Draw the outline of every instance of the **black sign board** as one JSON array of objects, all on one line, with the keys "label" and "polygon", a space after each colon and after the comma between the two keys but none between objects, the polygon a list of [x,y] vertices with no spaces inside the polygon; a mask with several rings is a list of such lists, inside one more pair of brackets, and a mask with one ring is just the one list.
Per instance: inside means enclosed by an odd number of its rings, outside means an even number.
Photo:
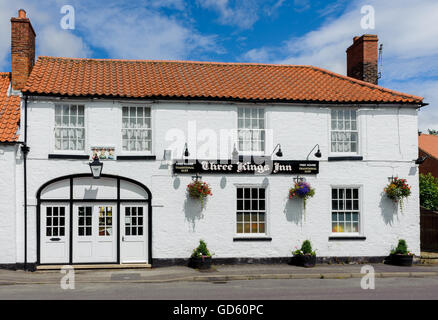
[{"label": "black sign board", "polygon": [[284,174],[288,175],[293,174],[319,174],[319,161],[301,160],[272,160],[254,161],[253,159],[248,161],[224,160],[184,160],[176,161],[173,165],[173,173],[178,174],[245,174],[263,175],[278,174]]}]

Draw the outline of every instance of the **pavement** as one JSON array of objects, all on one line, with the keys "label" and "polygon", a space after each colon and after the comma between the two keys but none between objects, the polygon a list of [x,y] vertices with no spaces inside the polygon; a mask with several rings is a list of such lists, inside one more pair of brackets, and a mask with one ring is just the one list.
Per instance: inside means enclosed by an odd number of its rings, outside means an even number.
[{"label": "pavement", "polygon": [[[98,270],[74,270],[75,283],[159,283],[182,282],[224,282],[236,280],[279,279],[338,279],[359,278],[365,275],[360,271],[364,264],[320,264],[312,268],[305,268],[283,264],[241,264],[237,265],[213,265],[211,270],[204,271],[193,269],[183,266],[178,266],[138,269]],[[0,285],[53,284],[59,284],[65,274],[58,270],[28,272],[20,270],[15,271],[9,270],[0,270]],[[434,264],[429,265],[417,264],[410,267],[404,267],[381,264],[368,264],[374,268],[375,278],[415,278],[438,277],[438,265]]]}]

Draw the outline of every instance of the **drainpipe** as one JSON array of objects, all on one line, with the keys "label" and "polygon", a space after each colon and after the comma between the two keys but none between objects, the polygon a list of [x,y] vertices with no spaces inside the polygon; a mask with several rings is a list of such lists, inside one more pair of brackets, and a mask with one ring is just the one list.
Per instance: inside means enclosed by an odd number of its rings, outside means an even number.
[{"label": "drainpipe", "polygon": [[29,147],[27,145],[27,109],[28,97],[29,96],[25,95],[25,100],[24,111],[25,115],[24,124],[24,142],[21,146],[21,150],[23,155],[23,165],[24,185],[24,270],[27,270],[27,155],[29,151]]}]

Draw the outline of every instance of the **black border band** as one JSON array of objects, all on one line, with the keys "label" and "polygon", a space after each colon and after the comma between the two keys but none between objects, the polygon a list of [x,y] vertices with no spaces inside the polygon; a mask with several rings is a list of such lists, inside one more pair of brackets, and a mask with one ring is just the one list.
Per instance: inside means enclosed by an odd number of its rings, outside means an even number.
[{"label": "black border band", "polygon": [[328,157],[328,161],[361,161],[363,160],[363,156],[336,156],[332,157]]}]

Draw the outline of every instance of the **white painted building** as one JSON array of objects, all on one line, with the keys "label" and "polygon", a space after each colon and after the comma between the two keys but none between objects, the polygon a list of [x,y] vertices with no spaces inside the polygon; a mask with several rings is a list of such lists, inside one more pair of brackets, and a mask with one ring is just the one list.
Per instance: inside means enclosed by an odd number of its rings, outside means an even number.
[{"label": "white painted building", "polygon": [[[369,83],[377,80],[377,63],[369,65],[365,56],[348,73],[358,78],[358,65],[363,67],[360,80],[335,74],[315,67],[278,65],[156,61],[102,60],[40,57],[23,85],[8,91],[21,97],[21,121],[17,128],[18,140],[0,142],[0,205],[0,265],[11,266],[53,264],[113,263],[146,263],[157,265],[185,262],[201,238],[206,241],[217,262],[282,261],[305,239],[310,239],[319,257],[359,259],[374,261],[386,256],[400,238],[405,239],[412,253],[420,254],[418,171],[417,113],[423,98],[392,91]],[[199,201],[186,196],[193,174],[176,173],[172,165],[176,162],[203,160],[233,160],[233,150],[239,162],[259,158],[317,164],[319,171],[311,173],[254,174],[230,172],[203,172],[201,179],[211,186],[213,194],[202,208]],[[412,188],[412,193],[402,211],[382,193],[392,176],[405,178]],[[316,191],[303,210],[303,201],[287,198],[296,178],[305,178]],[[101,177],[93,180],[89,165],[93,149],[106,151]],[[362,46],[365,52],[375,47],[377,56],[377,37],[367,35],[355,40],[351,52]],[[30,21],[23,15],[20,26],[31,28]],[[276,152],[277,144],[281,144],[282,158]],[[13,60],[12,71],[20,72]],[[319,159],[313,154],[318,150],[322,155]],[[23,152],[23,145],[29,148],[29,153]]]}]

